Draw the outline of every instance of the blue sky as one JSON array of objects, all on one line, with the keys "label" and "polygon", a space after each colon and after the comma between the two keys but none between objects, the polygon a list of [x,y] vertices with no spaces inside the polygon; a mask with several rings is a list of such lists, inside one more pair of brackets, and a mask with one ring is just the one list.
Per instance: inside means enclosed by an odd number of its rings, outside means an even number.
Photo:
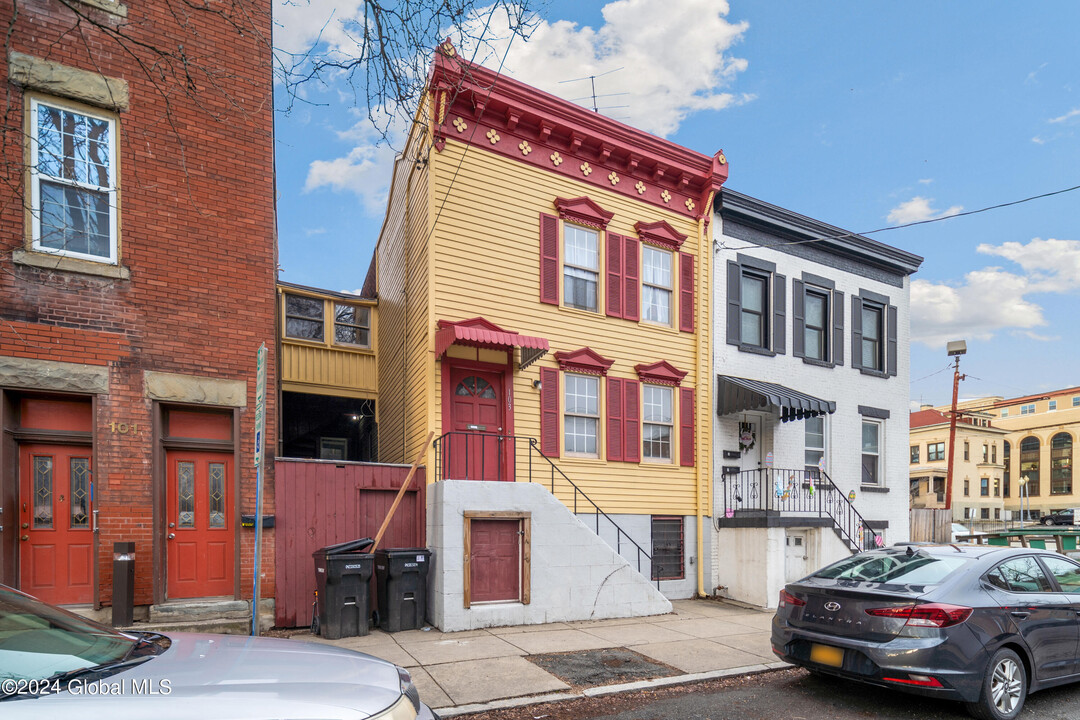
[{"label": "blue sky", "polygon": [[[890,3],[847,0],[825,3],[787,1],[647,0],[575,3],[552,0],[542,11],[540,24],[529,43],[512,43],[504,69],[520,79],[572,100],[587,94],[587,84],[558,82],[623,68],[597,80],[599,93],[629,93],[606,99],[609,115],[709,155],[722,147],[730,161],[729,187],[856,232],[965,212],[1080,185],[1080,3],[1059,0],[1019,5],[999,2]],[[1018,395],[1080,385],[1080,332],[1080,190],[997,210],[874,234],[874,238],[926,257],[912,287],[912,400],[946,404],[952,388],[943,341],[967,339],[961,396]],[[356,290],[362,283],[382,219],[393,149],[377,147],[350,95],[338,87],[310,87],[290,111],[276,114],[278,218],[282,280],[339,290]],[[323,37],[335,43],[334,28],[354,11],[360,0],[278,0],[276,44],[299,48],[324,27]],[[501,57],[504,47],[495,21],[492,46],[480,50],[478,59]]]}]

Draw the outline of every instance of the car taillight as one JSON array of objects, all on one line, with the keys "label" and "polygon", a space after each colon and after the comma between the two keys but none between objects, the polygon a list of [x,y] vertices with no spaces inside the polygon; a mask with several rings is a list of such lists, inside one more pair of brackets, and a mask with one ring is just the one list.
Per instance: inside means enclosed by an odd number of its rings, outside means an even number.
[{"label": "car taillight", "polygon": [[935,678],[930,676],[911,674],[907,678],[883,677],[885,681],[903,684],[927,687],[939,688],[943,687],[941,682]]},{"label": "car taillight", "polygon": [[805,606],[806,602],[802,600],[783,589],[779,593],[779,608]]},{"label": "car taillight", "polygon": [[895,607],[865,609],[866,613],[873,616],[905,619],[907,626],[943,628],[963,623],[973,612],[972,608],[941,603],[931,603],[927,604],[899,606]]}]

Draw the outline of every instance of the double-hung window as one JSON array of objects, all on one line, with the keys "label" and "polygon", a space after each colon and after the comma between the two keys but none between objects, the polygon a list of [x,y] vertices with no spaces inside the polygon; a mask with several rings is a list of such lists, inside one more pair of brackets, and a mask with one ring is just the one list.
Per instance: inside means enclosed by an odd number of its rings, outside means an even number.
[{"label": "double-hung window", "polygon": [[920,445],[914,445],[910,447],[910,463],[915,464],[920,462]]},{"label": "double-hung window", "polygon": [[564,238],[564,262],[563,267],[564,289],[563,302],[566,306],[594,312],[598,312],[599,246],[599,233],[595,230],[564,222],[563,234]]},{"label": "double-hung window", "polygon": [[898,366],[897,338],[898,312],[896,307],[889,304],[889,298],[866,290],[860,290],[860,295],[852,297],[852,365],[864,373],[882,376],[893,376],[897,374]]},{"label": "double-hung window", "polygon": [[813,289],[807,289],[805,297],[804,338],[804,347],[805,357],[822,361],[826,361],[829,356],[828,319],[828,296],[823,292]]},{"label": "double-hung window", "polygon": [[825,456],[825,417],[819,416],[809,418],[804,421],[804,469],[809,477],[819,477],[822,460]]},{"label": "double-hung window", "polygon": [[335,317],[334,338],[335,344],[366,348],[371,348],[370,335],[370,308],[341,303],[335,303]]},{"label": "double-hung window", "polygon": [[368,306],[336,301],[331,299],[285,293],[284,334],[286,338],[310,341],[343,347],[371,349],[371,310]]},{"label": "double-hung window", "polygon": [[674,390],[672,386],[643,384],[643,423],[642,427],[643,445],[643,456],[645,460],[667,462],[672,461],[672,451]]},{"label": "double-hung window", "polygon": [[564,449],[567,454],[588,457],[599,457],[598,441],[599,419],[599,394],[600,380],[598,376],[567,373],[565,377]]},{"label": "double-hung window", "polygon": [[769,355],[786,353],[785,276],[777,274],[775,264],[739,253],[736,261],[728,261],[727,284],[726,340],[728,344],[736,345],[743,351]]},{"label": "double-hung window", "polygon": [[941,461],[945,459],[945,454],[944,450],[945,444],[944,442],[940,442],[936,443],[927,443],[927,461]]},{"label": "double-hung window", "polygon": [[643,244],[642,249],[642,320],[649,322],[670,326],[672,321],[673,273],[672,266],[674,253]]},{"label": "double-hung window", "polygon": [[55,102],[31,99],[30,183],[33,250],[111,264],[118,264],[116,149],[116,122],[114,118]]},{"label": "double-hung window", "polygon": [[864,418],[862,422],[862,446],[861,450],[862,462],[862,483],[868,485],[879,485],[881,481],[881,452],[883,424],[879,421]]}]

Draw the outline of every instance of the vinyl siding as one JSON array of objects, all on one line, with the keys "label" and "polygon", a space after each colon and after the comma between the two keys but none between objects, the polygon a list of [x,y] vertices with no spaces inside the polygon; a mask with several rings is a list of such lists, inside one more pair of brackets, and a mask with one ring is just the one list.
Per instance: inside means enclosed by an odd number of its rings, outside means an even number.
[{"label": "vinyl siding", "polygon": [[[554,198],[572,198],[584,195],[615,214],[607,230],[636,238],[635,223],[664,220],[687,237],[681,251],[698,256],[698,224],[671,212],[519,163],[472,146],[468,149],[450,139],[432,166],[432,192],[435,204],[445,201],[432,237],[433,306],[435,319],[460,320],[480,316],[511,331],[548,338],[552,352],[522,373],[514,365],[514,434],[540,438],[539,393],[532,385],[542,367],[558,367],[553,353],[589,347],[613,362],[608,376],[638,379],[634,366],[662,359],[689,373],[682,384],[696,389],[696,429],[698,449],[709,447],[711,388],[707,372],[697,373],[698,358],[707,365],[710,353],[706,334],[678,332],[678,254],[673,257],[673,328],[661,328],[645,323],[604,316],[602,296],[599,314],[541,304],[540,299],[539,213],[555,213]],[[676,399],[671,464],[611,462],[562,457],[554,462],[606,512],[687,515],[696,512],[696,476],[700,470],[707,504],[708,455],[698,451],[698,468],[678,466],[678,407]],[[710,299],[707,264],[696,257],[695,328],[707,328]],[[600,458],[605,457],[605,397],[601,391]],[[441,421],[441,394],[436,383],[432,401],[436,425]],[[604,245],[601,237],[598,293],[604,293]],[[573,495],[560,490],[556,482],[556,494],[572,508]]]}]

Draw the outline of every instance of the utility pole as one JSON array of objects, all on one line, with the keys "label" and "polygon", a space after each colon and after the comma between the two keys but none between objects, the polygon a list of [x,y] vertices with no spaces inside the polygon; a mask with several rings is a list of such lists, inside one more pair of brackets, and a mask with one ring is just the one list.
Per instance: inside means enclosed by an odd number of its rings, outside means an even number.
[{"label": "utility pole", "polygon": [[955,454],[955,441],[957,418],[958,386],[961,379],[966,379],[966,375],[960,375],[959,370],[960,356],[966,353],[966,343],[961,340],[949,342],[947,346],[948,355],[955,357],[952,399],[950,414],[950,428],[948,444],[947,472],[945,502],[945,509],[951,510],[951,506],[953,483],[953,474]]}]

